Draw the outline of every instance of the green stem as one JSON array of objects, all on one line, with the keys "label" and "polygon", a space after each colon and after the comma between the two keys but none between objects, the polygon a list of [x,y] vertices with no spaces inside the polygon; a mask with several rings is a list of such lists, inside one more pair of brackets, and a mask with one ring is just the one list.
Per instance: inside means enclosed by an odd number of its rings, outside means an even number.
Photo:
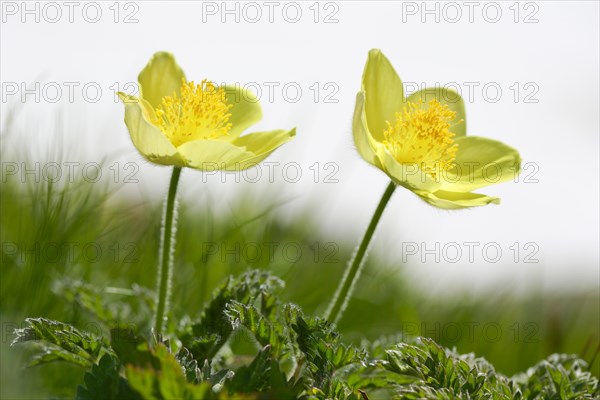
[{"label": "green stem", "polygon": [[369,244],[384,210],[392,195],[396,187],[395,182],[390,182],[384,193],[372,218],[365,234],[354,257],[346,270],[343,278],[339,285],[333,298],[325,314],[325,318],[331,322],[337,323],[341,317],[352,295],[353,290],[359,278],[363,263]]},{"label": "green stem", "polygon": [[157,272],[158,296],[156,310],[154,332],[157,338],[162,334],[165,323],[170,301],[174,249],[175,245],[174,230],[175,222],[175,202],[178,183],[181,172],[181,167],[174,167],[170,182],[167,200],[165,207],[161,235],[161,243],[159,253],[159,264]]}]

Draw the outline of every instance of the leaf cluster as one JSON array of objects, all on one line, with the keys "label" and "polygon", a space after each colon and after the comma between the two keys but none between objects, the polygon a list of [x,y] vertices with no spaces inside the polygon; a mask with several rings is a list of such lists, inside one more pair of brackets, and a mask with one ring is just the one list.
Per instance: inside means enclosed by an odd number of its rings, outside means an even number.
[{"label": "leaf cluster", "polygon": [[27,319],[27,327],[16,330],[13,344],[30,343],[36,350],[28,367],[61,360],[87,369],[82,383],[78,386],[76,398],[84,400],[105,399],[357,399],[397,398],[404,399],[591,399],[600,397],[599,381],[589,372],[586,363],[573,355],[553,355],[523,373],[510,377],[499,374],[489,362],[472,354],[463,355],[425,338],[410,340],[384,339],[358,347],[344,342],[334,325],[321,318],[308,316],[296,305],[279,301],[278,293],[284,284],[280,279],[264,271],[251,270],[237,277],[228,277],[213,293],[212,297],[195,319],[185,318],[171,326],[170,332],[164,339],[145,335],[134,324],[118,321],[117,315],[130,315],[132,309],[139,310],[138,319],[150,313],[153,305],[143,288],[133,288],[144,307],[129,307],[124,311],[107,303],[101,292],[83,284],[74,282],[64,284],[66,297],[88,310],[104,327],[108,335],[97,335],[83,331],[64,323],[43,318]]}]

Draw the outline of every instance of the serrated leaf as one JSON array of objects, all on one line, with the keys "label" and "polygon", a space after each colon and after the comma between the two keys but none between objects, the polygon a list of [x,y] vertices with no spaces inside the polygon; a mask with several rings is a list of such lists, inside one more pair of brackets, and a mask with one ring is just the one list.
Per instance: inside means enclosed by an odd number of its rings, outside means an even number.
[{"label": "serrated leaf", "polygon": [[76,400],[115,400],[119,399],[138,400],[142,400],[138,393],[134,392],[124,378],[119,375],[120,365],[116,359],[108,354],[106,354],[100,360],[98,364],[93,366],[91,370],[86,373],[84,377],[85,386],[78,386],[76,396]]},{"label": "serrated leaf", "polygon": [[200,368],[198,366],[198,362],[193,357],[191,353],[184,347],[176,354],[176,358],[184,370],[186,377],[188,382],[198,383],[201,381],[202,375]]},{"label": "serrated leaf", "polygon": [[263,391],[269,388],[271,367],[271,347],[268,345],[261,349],[250,365],[240,367],[237,371],[231,382],[231,389],[235,392],[249,393],[254,392]]},{"label": "serrated leaf", "polygon": [[241,327],[248,329],[254,336],[261,346],[269,346],[275,357],[279,357],[286,345],[286,338],[283,331],[283,326],[278,323],[273,323],[266,318],[254,305],[246,305],[232,300],[226,307],[225,313],[233,329],[238,329]]},{"label": "serrated leaf", "polygon": [[201,314],[199,321],[186,328],[181,335],[181,340],[197,360],[212,359],[232,333],[233,329],[225,314],[227,304],[234,301],[244,304],[250,304],[261,297],[268,299],[269,303],[265,305],[267,311],[273,306],[271,298],[266,295],[284,286],[282,281],[267,272],[255,270],[251,270],[236,278],[228,277],[222,285],[213,292],[212,298]]},{"label": "serrated leaf", "polygon": [[114,310],[108,306],[101,294],[100,290],[94,286],[77,280],[62,280],[55,285],[54,291],[65,298],[69,302],[74,303],[78,305],[102,322],[106,323],[114,321],[116,317]]},{"label": "serrated leaf", "polygon": [[154,292],[136,284],[129,288],[99,288],[93,285],[77,280],[70,280],[66,279],[58,282],[55,286],[54,291],[68,301],[77,305],[108,327],[117,323],[126,321],[130,323],[134,322],[139,325],[148,321],[154,306]]},{"label": "serrated leaf", "polygon": [[101,355],[109,351],[104,345],[101,339],[91,334],[84,332],[78,330],[72,326],[61,322],[42,318],[29,318],[25,320],[29,326],[25,328],[15,330],[14,332],[17,336],[11,344],[11,346],[19,343],[30,342],[34,341],[41,349],[41,353],[34,357],[30,364],[31,366],[61,360],[85,367],[89,367],[96,362]]},{"label": "serrated leaf", "polygon": [[164,345],[159,343],[155,349],[147,349],[158,361],[157,367],[152,367],[148,366],[144,367],[135,366],[130,364],[125,366],[125,374],[131,387],[142,396],[146,400],[194,399],[207,398],[212,395],[211,385],[204,383],[196,385],[187,381],[182,368],[177,360]]},{"label": "serrated leaf", "polygon": [[353,393],[347,383],[335,376],[336,371],[341,368],[354,363],[364,363],[366,358],[366,351],[354,348],[353,346],[340,343],[340,336],[332,324],[324,319],[305,317],[298,307],[290,304],[284,307],[286,321],[293,331],[296,343],[306,360],[306,369],[309,374],[306,383],[312,385],[312,389],[317,389],[329,398],[345,398]]}]

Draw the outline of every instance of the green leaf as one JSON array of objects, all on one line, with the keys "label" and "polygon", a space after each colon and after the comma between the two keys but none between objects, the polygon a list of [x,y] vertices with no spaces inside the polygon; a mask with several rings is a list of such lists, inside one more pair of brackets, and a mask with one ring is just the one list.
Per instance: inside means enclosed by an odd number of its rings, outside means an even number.
[{"label": "green leaf", "polygon": [[267,390],[269,388],[271,371],[271,347],[268,345],[261,349],[250,365],[241,367],[237,370],[235,375],[231,382],[231,387],[232,393],[237,392],[248,393]]},{"label": "green leaf", "polygon": [[[267,294],[284,286],[282,281],[266,272],[251,270],[236,278],[228,277],[222,285],[213,292],[212,299],[203,311],[198,322],[184,328],[184,331],[179,334],[183,344],[192,354],[196,360],[202,361],[206,359],[212,359],[232,333],[233,327],[225,315],[226,307],[229,302],[236,301],[242,304],[250,304],[260,297],[272,302]],[[264,306],[272,308],[273,304],[269,303]]]},{"label": "green leaf", "polygon": [[508,379],[496,373],[488,363],[471,355],[460,355],[454,352],[443,348],[430,339],[420,337],[420,343],[415,345],[400,343],[387,351],[387,362],[383,364],[385,368],[397,374],[415,379],[411,384],[397,386],[397,392],[404,398],[442,398],[483,398],[512,399],[516,393],[510,385]]},{"label": "green leaf", "polygon": [[531,398],[537,396],[545,398],[588,399],[595,398],[600,395],[600,386],[597,378],[592,375],[589,371],[586,362],[573,355],[564,355],[554,354],[549,357],[528,370],[526,374],[515,377],[525,398]]},{"label": "green leaf", "polygon": [[80,281],[72,280],[64,280],[57,283],[54,288],[54,292],[60,295],[71,303],[78,305],[91,314],[103,323],[109,323],[115,320],[116,316],[113,307],[110,307],[101,295],[101,291],[94,286]]},{"label": "green leaf", "polygon": [[87,372],[84,377],[85,386],[77,386],[76,400],[114,400],[118,399],[139,400],[143,400],[137,393],[133,391],[125,379],[119,375],[120,365],[116,358],[106,353],[100,360],[100,362],[92,367],[91,371]]},{"label": "green leaf", "polygon": [[225,313],[231,324],[233,329],[238,329],[243,326],[252,333],[261,346],[269,346],[271,352],[277,357],[281,355],[286,345],[286,339],[282,325],[276,323],[272,323],[255,307],[251,305],[247,305],[234,301],[227,305]]},{"label": "green leaf", "polygon": [[306,378],[306,384],[323,393],[328,398],[346,398],[352,391],[348,384],[335,376],[336,372],[343,367],[356,363],[365,363],[366,355],[365,350],[359,350],[352,346],[340,343],[339,333],[334,329],[334,325],[323,319],[306,317],[297,306],[293,305],[284,306],[286,322],[294,332],[293,336],[306,361],[306,369],[309,374]]},{"label": "green leaf", "polygon": [[145,400],[158,399],[191,399],[210,398],[212,394],[211,385],[207,383],[198,384],[198,385],[188,382],[181,366],[175,356],[170,353],[166,346],[159,343],[155,349],[148,349],[158,362],[156,366],[152,366],[140,367],[129,364],[125,366],[125,374],[131,387],[142,396]]},{"label": "green leaf", "polygon": [[41,352],[32,359],[29,366],[32,366],[55,361],[64,361],[85,367],[89,367],[96,362],[101,355],[109,351],[104,345],[101,339],[85,332],[81,332],[72,326],[61,322],[42,318],[27,318],[26,323],[30,325],[25,328],[15,330],[14,332],[17,336],[11,344],[11,346],[19,343],[30,342],[34,341],[41,348]]},{"label": "green leaf", "polygon": [[202,379],[202,372],[198,366],[198,362],[194,359],[192,354],[184,347],[176,354],[176,358],[184,370],[185,375],[188,382],[199,383]]},{"label": "green leaf", "polygon": [[159,362],[149,349],[147,340],[139,336],[135,329],[128,325],[126,326],[117,326],[111,330],[111,346],[118,357],[122,364],[128,364],[140,367],[146,367],[151,366],[158,369]]},{"label": "green leaf", "polygon": [[380,389],[390,389],[397,385],[403,385],[415,382],[415,378],[408,376],[400,375],[385,369],[380,362],[375,362],[368,365],[362,365],[356,364],[349,367],[344,370],[344,378],[350,387],[357,390]]},{"label": "green leaf", "polygon": [[65,279],[56,283],[53,291],[71,303],[77,305],[107,326],[111,326],[120,323],[126,322],[130,324],[143,325],[150,319],[152,310],[154,306],[154,292],[146,288],[135,284],[130,288],[99,288],[95,286],[81,281]]}]

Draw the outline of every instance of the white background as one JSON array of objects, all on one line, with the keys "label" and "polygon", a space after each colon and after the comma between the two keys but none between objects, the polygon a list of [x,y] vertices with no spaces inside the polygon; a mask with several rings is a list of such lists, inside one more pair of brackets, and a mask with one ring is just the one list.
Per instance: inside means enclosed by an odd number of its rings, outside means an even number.
[{"label": "white background", "polygon": [[[47,160],[59,148],[69,160],[138,162],[137,184],[126,184],[123,193],[140,198],[163,197],[170,169],[145,163],[132,145],[123,121],[123,106],[114,99],[115,90],[134,80],[155,50],[172,51],[191,81],[207,78],[216,82],[258,83],[265,118],[249,131],[297,127],[298,136],[268,159],[278,165],[271,184],[265,167],[258,183],[236,183],[234,175],[203,177],[199,171],[185,170],[181,193],[190,203],[210,204],[224,213],[242,191],[252,194],[260,210],[275,202],[291,200],[277,209],[283,219],[291,221],[308,208],[319,225],[321,240],[358,242],[389,179],[357,156],[350,134],[355,95],[369,48],[381,48],[405,82],[427,85],[458,83],[466,100],[468,134],[485,136],[502,141],[518,149],[529,167],[516,184],[511,182],[479,190],[502,198],[502,205],[450,212],[434,209],[403,189],[396,190],[378,231],[373,249],[391,264],[409,263],[401,272],[441,289],[456,287],[479,290],[532,287],[556,290],[577,286],[597,291],[599,283],[598,153],[599,149],[599,3],[595,1],[485,2],[320,2],[227,3],[225,15],[223,2],[150,2],[74,4],[71,23],[67,3],[25,3],[31,13],[24,13],[22,2],[3,2],[1,39],[2,123],[7,124],[7,115],[14,115],[14,128],[2,131],[4,151],[17,151],[10,159],[16,160],[27,151],[34,160]],[[420,256],[403,253],[401,244],[409,242],[449,250],[439,263],[430,254],[423,264]],[[338,183],[314,183],[312,164],[336,163]],[[303,177],[296,184],[282,176],[282,163],[300,163]],[[38,81],[40,100],[30,93],[22,105],[21,92],[10,94],[8,90],[22,83],[35,86]],[[496,256],[494,250],[481,254],[485,243],[497,243],[504,255],[495,263],[485,260]],[[281,92],[284,85],[301,87],[303,95],[293,103],[294,91]],[[464,242],[478,242],[472,264]],[[458,263],[446,262],[453,257],[456,242],[464,253]],[[103,90],[97,102],[93,86],[85,96],[81,88],[88,83]],[[536,263],[523,263],[523,258],[537,247]],[[521,248],[516,264],[511,246],[516,241]],[[66,82],[78,83],[70,100]],[[62,96],[54,103],[56,85],[62,87]],[[337,88],[330,104],[323,97]],[[268,84],[277,85],[270,99]],[[315,102],[315,81],[319,87],[319,99]],[[125,23],[126,15],[137,22]],[[517,86],[520,99],[514,99]],[[495,88],[503,90],[498,98]]]}]

